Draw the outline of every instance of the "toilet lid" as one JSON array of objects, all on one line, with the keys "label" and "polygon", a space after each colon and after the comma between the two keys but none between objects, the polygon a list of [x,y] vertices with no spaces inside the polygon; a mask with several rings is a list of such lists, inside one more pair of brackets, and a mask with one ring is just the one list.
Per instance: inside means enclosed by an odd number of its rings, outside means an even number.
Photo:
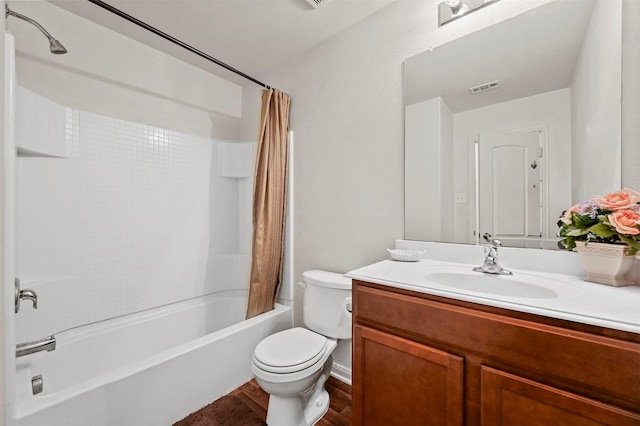
[{"label": "toilet lid", "polygon": [[302,370],[316,363],[325,353],[327,346],[327,339],[323,336],[307,329],[298,327],[282,331],[269,336],[261,341],[256,347],[254,354],[254,362],[263,370],[276,373],[288,373]]}]

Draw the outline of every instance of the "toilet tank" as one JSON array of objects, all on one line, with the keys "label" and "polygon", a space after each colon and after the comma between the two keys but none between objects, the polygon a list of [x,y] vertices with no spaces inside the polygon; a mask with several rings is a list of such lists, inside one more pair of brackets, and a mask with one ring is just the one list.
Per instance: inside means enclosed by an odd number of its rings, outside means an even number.
[{"label": "toilet tank", "polygon": [[352,335],[351,307],[352,285],[351,279],[345,277],[341,274],[318,270],[303,272],[305,287],[303,307],[303,321],[306,327],[318,333],[328,337],[340,339],[350,339]]}]

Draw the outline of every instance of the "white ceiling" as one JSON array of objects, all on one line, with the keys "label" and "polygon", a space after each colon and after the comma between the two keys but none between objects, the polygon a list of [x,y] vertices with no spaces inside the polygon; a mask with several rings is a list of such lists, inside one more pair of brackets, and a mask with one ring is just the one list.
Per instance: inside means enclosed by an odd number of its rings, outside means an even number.
[{"label": "white ceiling", "polygon": [[[304,0],[107,0],[106,2],[128,14],[259,80],[270,70],[294,60],[297,56],[342,31],[388,4],[394,0],[329,0],[315,10]],[[87,1],[61,0],[49,0],[53,3],[67,10],[216,74],[240,84],[248,84],[245,80],[204,59]]]},{"label": "white ceiling", "polygon": [[[408,105],[440,96],[453,113],[564,88],[570,86],[584,36],[593,6],[593,0],[555,2],[549,3],[505,21],[415,56],[406,60],[405,75],[406,92],[404,104]],[[496,80],[500,80],[500,88],[472,95],[467,91],[471,87]]]}]

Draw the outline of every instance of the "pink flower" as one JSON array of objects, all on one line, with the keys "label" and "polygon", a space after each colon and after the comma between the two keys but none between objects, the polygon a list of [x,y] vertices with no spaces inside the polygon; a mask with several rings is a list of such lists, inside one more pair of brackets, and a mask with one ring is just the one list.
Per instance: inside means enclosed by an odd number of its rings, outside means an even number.
[{"label": "pink flower", "polygon": [[640,235],[640,214],[634,210],[628,209],[620,209],[622,210],[617,210],[608,216],[609,221],[615,228],[618,233],[625,235]]},{"label": "pink flower", "polygon": [[616,211],[622,209],[627,209],[637,204],[640,200],[640,193],[630,189],[626,188],[619,191],[607,194],[594,200],[601,208],[613,211]]}]

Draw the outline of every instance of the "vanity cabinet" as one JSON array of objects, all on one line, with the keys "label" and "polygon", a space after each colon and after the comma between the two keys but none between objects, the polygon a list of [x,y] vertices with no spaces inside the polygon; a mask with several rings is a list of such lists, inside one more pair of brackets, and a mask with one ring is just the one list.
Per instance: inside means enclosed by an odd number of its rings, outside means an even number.
[{"label": "vanity cabinet", "polygon": [[354,280],[353,384],[352,388],[353,424],[370,426],[451,425],[640,425],[640,335],[631,333],[402,290]]}]

